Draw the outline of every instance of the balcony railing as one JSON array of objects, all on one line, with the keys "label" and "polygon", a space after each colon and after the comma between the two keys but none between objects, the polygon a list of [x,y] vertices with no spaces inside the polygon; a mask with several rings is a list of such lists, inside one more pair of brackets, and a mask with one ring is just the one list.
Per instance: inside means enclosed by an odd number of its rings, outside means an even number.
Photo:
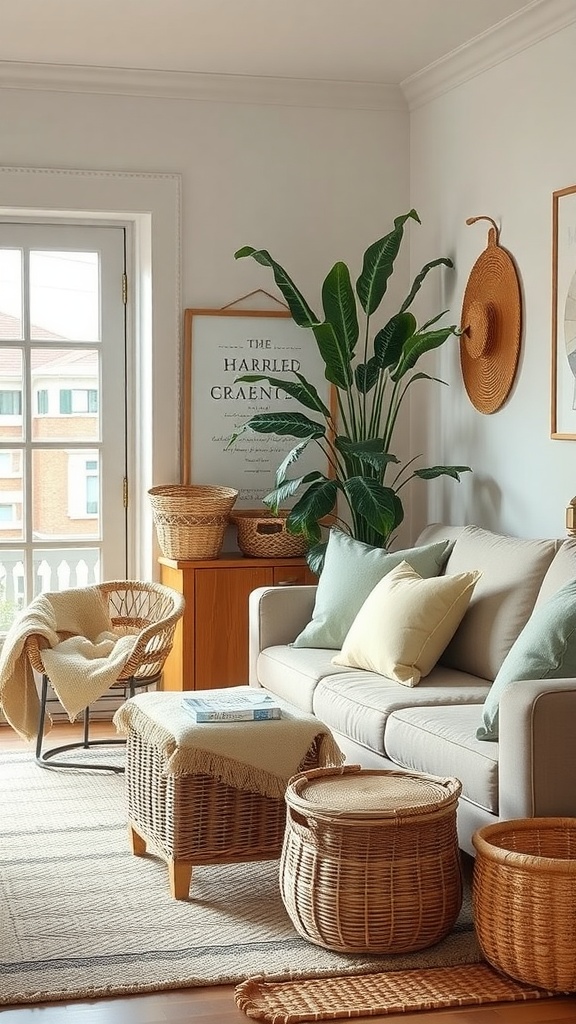
[{"label": "balcony railing", "polygon": [[5,633],[17,615],[31,599],[45,592],[53,592],[75,587],[86,587],[100,582],[100,551],[96,548],[68,548],[59,550],[43,550],[35,553],[33,563],[33,594],[26,595],[25,571],[22,555],[19,551],[5,551],[0,553],[0,633]]}]

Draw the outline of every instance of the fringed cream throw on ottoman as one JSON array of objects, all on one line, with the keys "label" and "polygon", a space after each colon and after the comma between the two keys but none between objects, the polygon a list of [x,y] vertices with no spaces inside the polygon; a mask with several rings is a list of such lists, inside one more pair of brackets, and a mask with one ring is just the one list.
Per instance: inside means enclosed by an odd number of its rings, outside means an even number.
[{"label": "fringed cream throw on ottoman", "polygon": [[[126,791],[133,852],[143,856],[149,841],[168,862],[172,895],[178,899],[187,899],[193,864],[227,863],[278,858],[281,852],[286,816],[284,796],[289,778],[301,770],[342,764],[343,756],[328,729],[313,716],[283,708],[283,717],[278,720],[197,724],[181,705],[182,693],[144,693],[131,698],[115,713],[114,722],[119,732],[127,735]],[[255,692],[250,687],[237,687],[234,692]]]}]

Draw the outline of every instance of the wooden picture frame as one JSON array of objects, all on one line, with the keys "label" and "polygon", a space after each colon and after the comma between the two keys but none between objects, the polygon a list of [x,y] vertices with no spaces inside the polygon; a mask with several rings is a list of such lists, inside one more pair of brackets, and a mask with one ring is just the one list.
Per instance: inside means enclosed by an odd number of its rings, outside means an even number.
[{"label": "wooden picture frame", "polygon": [[[263,373],[293,379],[293,371],[298,369],[315,387],[335,418],[335,390],[324,377],[324,366],[311,331],[296,326],[288,310],[252,310],[228,307],[223,309],[185,308],[182,397],[181,480],[184,484],[210,484],[234,487],[239,492],[235,508],[251,509],[262,507],[262,499],[274,488],[276,471],[284,457],[297,443],[297,438],[247,432],[228,450],[228,440],[249,418],[259,412],[289,409],[306,413],[313,419],[318,417],[287,396],[283,397],[265,381],[254,384],[235,383],[237,378],[247,373]],[[328,475],[328,459],[324,465],[317,445],[312,443],[295,465],[295,476],[319,469]]]},{"label": "wooden picture frame", "polygon": [[551,439],[576,440],[576,185],[575,185],[553,192],[552,231],[552,341],[551,364]]}]

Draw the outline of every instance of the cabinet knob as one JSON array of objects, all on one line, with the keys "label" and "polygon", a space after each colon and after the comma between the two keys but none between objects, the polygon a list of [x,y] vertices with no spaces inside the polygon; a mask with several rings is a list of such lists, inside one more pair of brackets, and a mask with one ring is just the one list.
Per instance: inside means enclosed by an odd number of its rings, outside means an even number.
[{"label": "cabinet knob", "polygon": [[297,585],[302,581],[299,579],[295,577],[280,581],[276,584],[279,586],[292,586]]}]

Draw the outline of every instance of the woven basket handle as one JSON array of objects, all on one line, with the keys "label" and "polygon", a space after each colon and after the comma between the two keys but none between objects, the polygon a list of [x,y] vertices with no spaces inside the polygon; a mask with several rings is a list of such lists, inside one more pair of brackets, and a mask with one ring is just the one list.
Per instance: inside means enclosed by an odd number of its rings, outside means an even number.
[{"label": "woven basket handle", "polygon": [[288,783],[289,787],[304,778],[310,780],[330,776],[332,777],[356,774],[362,770],[361,765],[348,765],[316,768],[301,772],[293,776]]}]

